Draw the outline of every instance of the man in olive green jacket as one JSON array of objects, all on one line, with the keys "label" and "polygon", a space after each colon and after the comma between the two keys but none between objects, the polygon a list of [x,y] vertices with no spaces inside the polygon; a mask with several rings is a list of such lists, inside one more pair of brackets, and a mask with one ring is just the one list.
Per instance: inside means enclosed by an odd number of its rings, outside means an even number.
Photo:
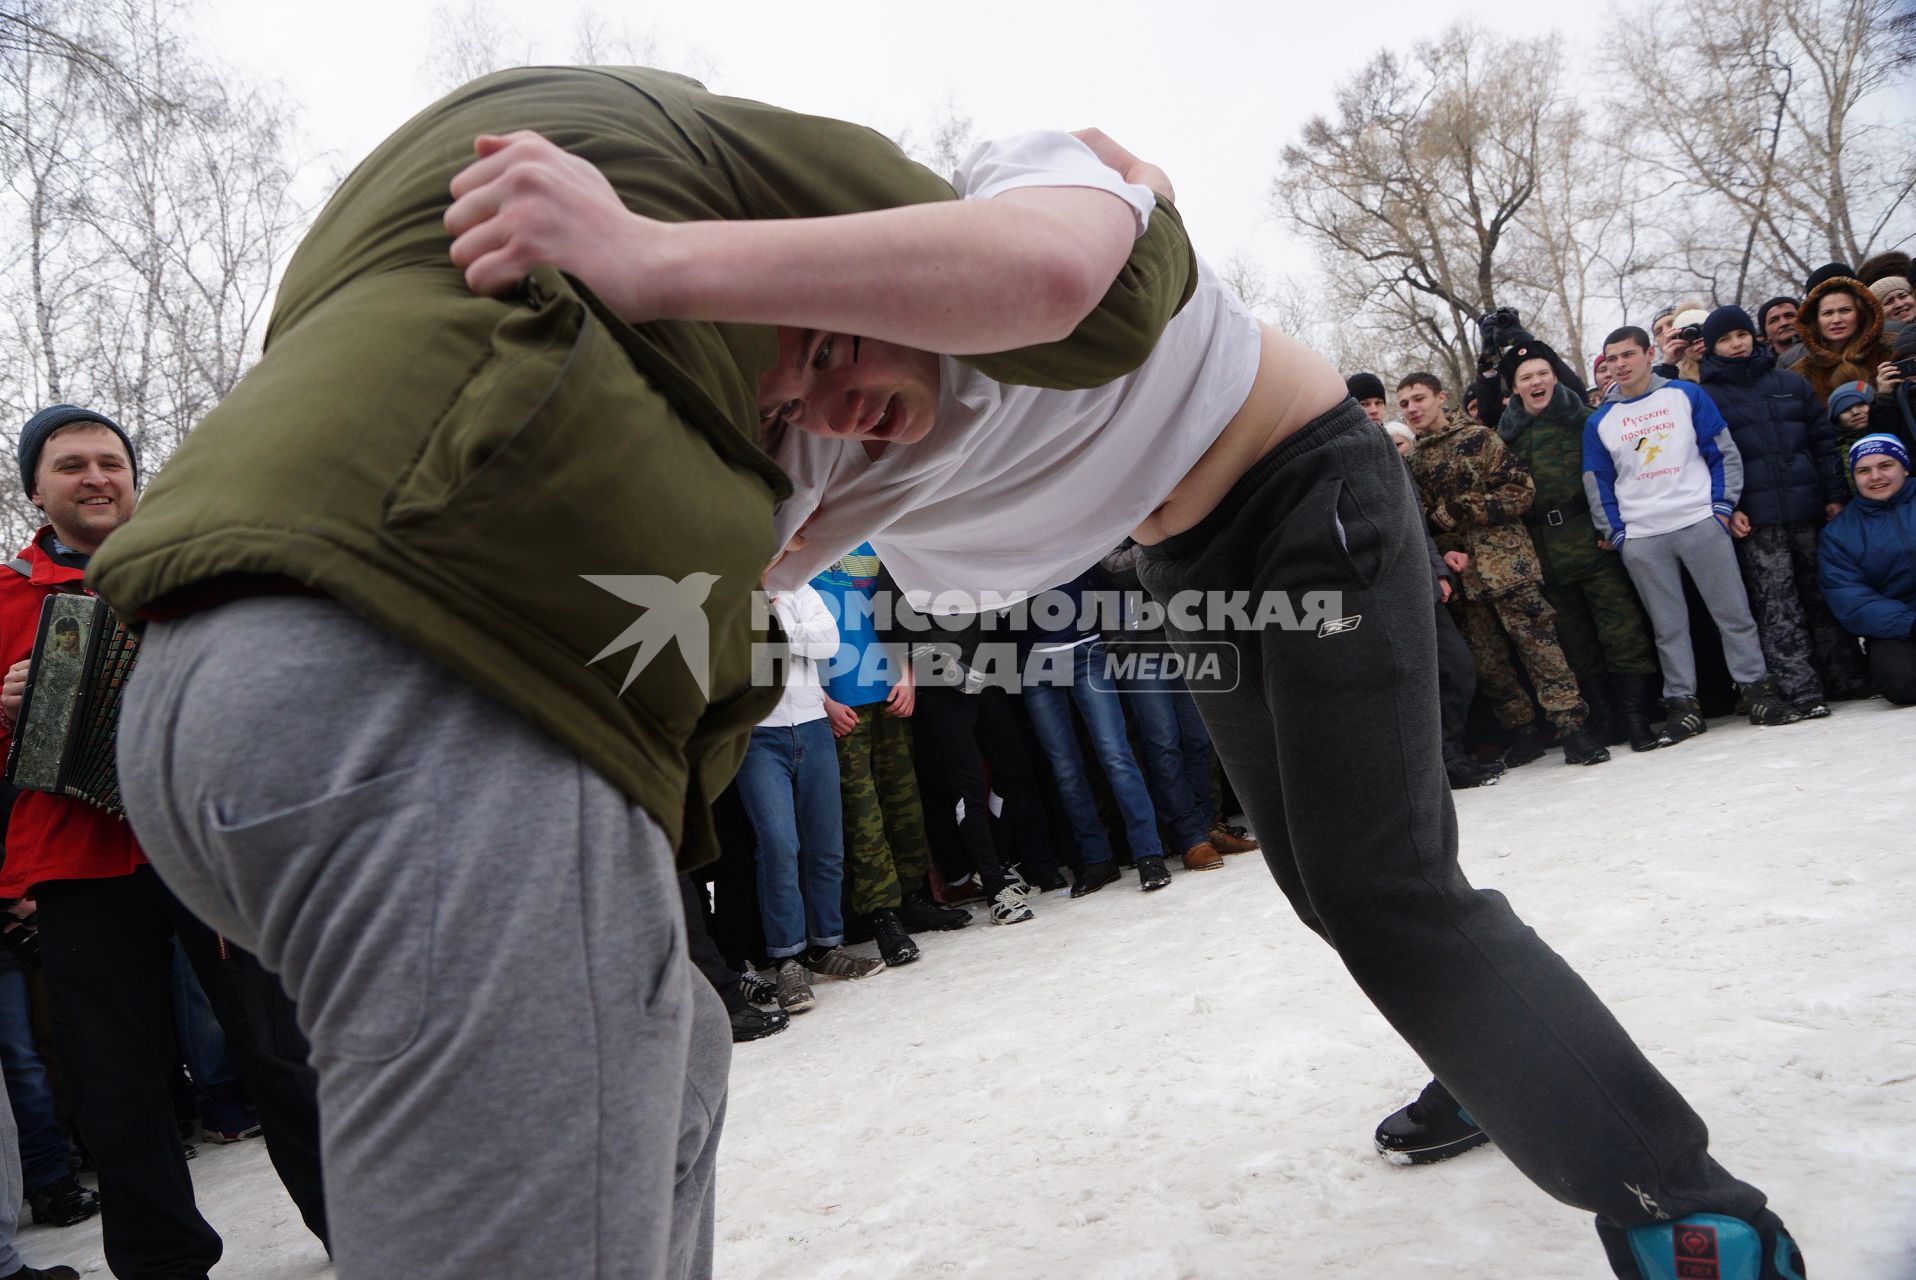
[{"label": "man in olive green jacket", "polygon": [[[546,68],[502,73],[461,88],[402,127],[346,180],[288,265],[261,361],[169,461],[90,579],[120,611],[152,622],[120,738],[128,809],[157,866],[199,915],[258,953],[299,999],[318,1065],[340,1277],[677,1276],[710,1272],[714,1166],[730,1041],[717,996],[691,978],[673,872],[715,854],[706,810],[779,690],[754,674],[751,594],[774,553],[771,513],[788,484],[756,444],[760,382],[781,357],[773,325],[839,331],[960,357],[999,381],[1067,388],[1102,384],[1140,364],[1190,291],[1196,264],[1174,210],[1162,200],[1147,229],[1107,193],[1050,185],[967,202],[873,131],[708,94],[682,78],[638,69]],[[647,233],[637,245],[578,217],[640,280],[646,296],[598,297],[574,279],[516,257],[512,238],[540,231],[496,214],[501,190],[525,180],[607,185]],[[528,1083],[544,1098],[533,1142],[523,1138]],[[501,170],[529,147],[564,163]]]}]

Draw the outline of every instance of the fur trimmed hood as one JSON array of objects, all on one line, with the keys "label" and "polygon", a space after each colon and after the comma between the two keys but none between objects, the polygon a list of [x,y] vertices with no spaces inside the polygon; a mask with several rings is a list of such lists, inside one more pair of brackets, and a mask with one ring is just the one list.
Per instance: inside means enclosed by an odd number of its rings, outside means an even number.
[{"label": "fur trimmed hood", "polygon": [[[1837,276],[1821,282],[1803,298],[1797,322],[1797,331],[1804,355],[1795,370],[1808,379],[1819,396],[1825,397],[1837,386],[1850,381],[1874,382],[1877,366],[1891,358],[1890,346],[1884,337],[1884,312],[1871,290],[1856,278]],[[1823,298],[1834,292],[1846,292],[1855,298],[1860,320],[1859,332],[1840,350],[1832,350],[1818,335],[1814,318]]]}]

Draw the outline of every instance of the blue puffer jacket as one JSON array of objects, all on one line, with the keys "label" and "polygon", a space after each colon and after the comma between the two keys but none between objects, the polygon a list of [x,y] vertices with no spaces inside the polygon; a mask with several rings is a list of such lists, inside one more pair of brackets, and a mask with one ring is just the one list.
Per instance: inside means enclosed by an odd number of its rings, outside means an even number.
[{"label": "blue puffer jacket", "polygon": [[1858,497],[1824,529],[1819,546],[1819,583],[1826,600],[1841,625],[1855,636],[1886,638],[1916,638],[1916,480],[1912,480],[1885,502]]},{"label": "blue puffer jacket", "polygon": [[1825,402],[1816,395],[1806,378],[1775,368],[1775,356],[1761,347],[1749,357],[1733,360],[1707,354],[1701,362],[1700,382],[1727,421],[1743,461],[1744,483],[1738,506],[1754,524],[1822,523],[1825,503],[1846,502],[1848,495]]}]

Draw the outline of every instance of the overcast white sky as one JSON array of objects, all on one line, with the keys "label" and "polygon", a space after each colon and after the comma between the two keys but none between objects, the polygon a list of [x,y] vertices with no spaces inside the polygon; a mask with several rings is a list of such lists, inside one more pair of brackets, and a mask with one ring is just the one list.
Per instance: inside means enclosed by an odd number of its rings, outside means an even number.
[{"label": "overcast white sky", "polygon": [[[711,88],[873,125],[890,134],[927,123],[949,97],[973,118],[979,138],[1033,128],[1098,126],[1171,174],[1196,245],[1216,263],[1240,251],[1275,272],[1307,269],[1311,259],[1267,215],[1267,193],[1280,150],[1311,114],[1331,110],[1334,84],[1385,45],[1401,49],[1477,9],[1451,0],[1374,0],[1307,4],[1210,0],[1126,0],[1065,4],[1044,0],[962,0],[937,6],[852,0],[805,3],[721,0],[671,7],[599,1],[598,16],[658,41],[665,62],[699,60],[712,66]],[[434,0],[203,0],[204,37],[223,56],[285,84],[302,104],[309,143],[347,168],[434,94],[426,69]],[[535,41],[541,61],[567,61],[579,5],[573,0],[492,0],[497,15]],[[1597,17],[1590,6],[1544,3],[1491,10],[1498,28],[1512,34],[1588,30]]]}]

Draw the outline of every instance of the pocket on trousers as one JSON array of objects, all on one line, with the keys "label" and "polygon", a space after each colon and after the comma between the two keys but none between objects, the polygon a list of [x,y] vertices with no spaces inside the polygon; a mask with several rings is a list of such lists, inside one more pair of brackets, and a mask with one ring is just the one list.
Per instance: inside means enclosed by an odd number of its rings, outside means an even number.
[{"label": "pocket on trousers", "polygon": [[436,786],[425,769],[410,768],[367,780],[262,817],[230,822],[210,806],[204,820],[218,875],[252,928],[261,962],[280,974],[297,1005],[316,1055],[379,1063],[403,1052],[417,1039],[425,1019],[433,973],[442,851]]},{"label": "pocket on trousers", "polygon": [[1342,477],[1327,477],[1315,483],[1291,509],[1267,545],[1269,550],[1262,558],[1269,567],[1267,585],[1278,590],[1301,591],[1354,586],[1367,589],[1375,580],[1381,563],[1382,536],[1357,495]]}]

